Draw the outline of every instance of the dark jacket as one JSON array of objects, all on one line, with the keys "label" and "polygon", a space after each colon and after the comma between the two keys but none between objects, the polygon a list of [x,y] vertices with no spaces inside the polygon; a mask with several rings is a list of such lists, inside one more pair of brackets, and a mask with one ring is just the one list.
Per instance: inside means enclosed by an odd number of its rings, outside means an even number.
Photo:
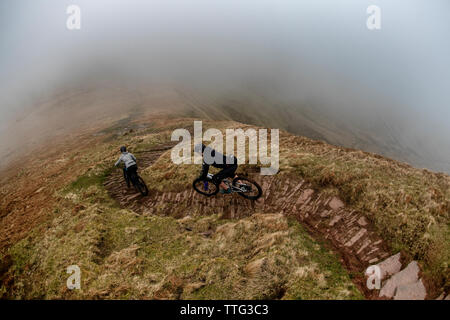
[{"label": "dark jacket", "polygon": [[[205,177],[208,173],[210,165],[216,168],[226,169],[232,166],[237,166],[237,158],[232,155],[224,155],[220,153],[209,147],[205,147],[203,154],[203,163],[202,168],[201,177]],[[208,156],[211,155],[211,157]]]}]

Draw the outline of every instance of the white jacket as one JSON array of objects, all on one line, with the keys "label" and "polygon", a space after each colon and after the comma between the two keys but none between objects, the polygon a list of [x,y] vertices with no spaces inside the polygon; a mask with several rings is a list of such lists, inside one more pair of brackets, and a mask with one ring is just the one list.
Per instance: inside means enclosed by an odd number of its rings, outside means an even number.
[{"label": "white jacket", "polygon": [[117,166],[121,163],[119,162],[124,162],[126,168],[128,168],[133,165],[136,165],[136,159],[133,154],[132,154],[128,152],[123,152],[119,159],[118,160],[115,164],[115,166]]}]

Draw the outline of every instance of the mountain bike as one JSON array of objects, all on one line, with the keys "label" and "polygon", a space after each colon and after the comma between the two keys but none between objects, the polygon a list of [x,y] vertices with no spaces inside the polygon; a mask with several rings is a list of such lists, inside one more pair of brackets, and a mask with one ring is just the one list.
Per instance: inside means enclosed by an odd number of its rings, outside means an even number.
[{"label": "mountain bike", "polygon": [[[237,193],[241,196],[248,199],[253,200],[257,200],[262,194],[262,190],[260,186],[254,181],[246,177],[241,176],[237,176],[232,181],[230,177],[223,180],[223,182],[230,188],[232,193]],[[208,173],[207,178],[198,178],[194,180],[193,185],[194,190],[203,195],[209,197],[215,195],[219,192],[219,188],[220,182],[215,182],[213,174]]]},{"label": "mountain bike", "polygon": [[129,175],[129,178],[131,182],[137,191],[139,191],[143,196],[147,196],[148,194],[148,189],[146,185],[144,180],[139,176],[137,172],[134,172]]}]

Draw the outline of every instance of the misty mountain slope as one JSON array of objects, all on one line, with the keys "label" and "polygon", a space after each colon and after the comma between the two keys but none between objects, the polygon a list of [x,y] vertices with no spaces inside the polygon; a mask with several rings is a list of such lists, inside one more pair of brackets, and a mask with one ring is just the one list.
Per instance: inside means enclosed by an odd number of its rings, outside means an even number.
[{"label": "misty mountain slope", "polygon": [[[382,28],[372,29],[365,23],[372,18],[364,1],[348,0],[345,5],[334,0],[310,1],[215,1],[155,0],[75,1],[82,13],[81,28],[72,29],[68,4],[51,5],[49,0],[20,1],[2,0],[0,9],[0,147],[3,152],[0,167],[0,296],[12,298],[306,298],[370,298],[377,296],[362,290],[362,271],[369,264],[401,251],[401,264],[417,260],[429,299],[450,291],[450,231],[450,125],[450,82],[449,1],[379,0],[376,4],[382,11]],[[257,205],[227,197],[208,200],[192,197],[191,180],[199,173],[196,166],[174,166],[166,149],[171,146],[170,136],[175,128],[191,129],[197,119],[204,119],[204,128],[251,128],[255,126],[281,129],[280,172],[274,177],[258,177],[267,194]],[[110,170],[121,144],[126,144],[144,160],[141,173],[152,185],[152,194],[146,200],[138,199],[120,187],[120,172]],[[78,262],[85,271],[82,291],[67,291],[65,267]],[[258,166],[241,166],[241,170],[255,176]]]},{"label": "misty mountain slope", "polygon": [[358,149],[379,154],[417,166],[439,171],[450,172],[450,155],[447,151],[445,143],[439,146],[447,138],[443,137],[421,137],[419,133],[414,131],[415,125],[407,118],[419,115],[412,112],[407,116],[389,108],[369,110],[365,108],[343,108],[333,104],[325,105],[314,100],[289,100],[283,97],[277,98],[273,97],[262,88],[255,90],[230,91],[225,94],[212,94],[202,90],[178,90],[179,94],[189,107],[196,111],[193,115],[219,120],[227,119],[260,126],[283,129],[295,134],[324,141],[334,145]]},{"label": "misty mountain slope", "polygon": [[2,162],[1,166],[14,161],[15,155],[23,155],[37,148],[41,142],[62,138],[66,135],[102,125],[107,129],[113,121],[136,120],[149,114],[164,114],[172,117],[183,116],[217,120],[231,120],[271,128],[280,128],[292,133],[327,142],[334,145],[348,147],[376,153],[417,166],[441,171],[450,172],[450,164],[447,160],[445,144],[439,145],[441,138],[429,141],[417,133],[413,134],[401,123],[402,115],[396,113],[394,118],[390,119],[391,111],[366,111],[334,109],[333,105],[326,106],[310,100],[299,101],[274,98],[272,92],[265,94],[260,90],[225,91],[219,94],[217,90],[195,90],[185,86],[163,85],[128,87],[109,81],[105,81],[94,89],[88,85],[75,89],[69,89],[59,92],[51,99],[42,99],[18,113],[14,122],[7,124],[0,137],[0,143],[8,152],[6,161]]},{"label": "misty mountain slope", "polygon": [[[125,144],[138,156],[160,145],[170,144],[171,131],[176,128],[192,129],[194,119],[140,114],[137,121],[114,122],[109,130],[101,126],[62,143],[47,146],[49,153],[22,162],[14,178],[3,182],[1,188],[0,219],[2,262],[2,292],[17,297],[95,297],[99,298],[130,297],[150,298],[203,297],[264,297],[307,298],[356,297],[353,285],[346,277],[345,265],[336,256],[330,255],[325,240],[325,249],[315,240],[300,240],[297,236],[310,237],[295,226],[268,231],[263,218],[254,210],[255,218],[248,215],[246,207],[238,203],[234,210],[243,214],[231,220],[197,206],[184,206],[182,197],[177,200],[185,207],[179,216],[175,193],[191,190],[191,183],[201,168],[188,165],[176,166],[170,162],[168,151],[147,167],[140,168],[153,194],[169,199],[157,205],[161,208],[152,214],[130,207],[124,210],[112,198],[103,184],[112,173],[111,167],[117,156],[117,146]],[[417,259],[421,266],[429,295],[433,297],[448,289],[448,231],[450,177],[415,168],[372,154],[332,146],[321,142],[280,132],[280,171],[276,178],[280,186],[275,189],[260,181],[268,195],[277,190],[280,199],[290,194],[286,189],[295,181],[304,181],[319,195],[318,204],[324,199],[338,197],[350,208],[359,212],[366,217],[375,235],[387,243],[394,254],[400,249],[407,260]],[[271,249],[248,266],[249,273],[240,277],[232,274],[247,269],[241,261],[236,269],[228,263],[239,258],[234,252],[253,250],[266,241],[274,243],[273,250],[291,257],[305,250],[312,259],[296,264],[289,259],[276,262],[270,255]],[[84,291],[77,293],[66,290],[64,266],[79,263],[88,271]],[[240,234],[242,229],[255,231],[252,244],[243,246],[227,237]],[[206,119],[204,128],[247,128],[251,127],[231,121],[220,122]],[[280,226],[290,223],[277,206],[273,206],[273,217]],[[219,291],[213,286],[224,279],[229,291]],[[207,233],[227,223],[224,235]],[[226,243],[218,258],[214,249],[220,243]],[[254,173],[254,167],[242,166],[240,171]],[[253,283],[246,292],[241,285],[246,281]],[[159,264],[162,258],[171,269],[167,271]],[[191,265],[191,255],[203,262]],[[192,276],[197,273],[208,275],[200,280]],[[312,296],[306,293],[305,288],[316,288]],[[181,220],[189,212],[195,220]],[[115,280],[119,275],[126,279],[121,285]],[[211,269],[210,259],[215,259],[217,269]],[[320,237],[328,238],[326,228]],[[278,274],[277,281],[268,274]],[[286,200],[286,205],[293,205],[292,200]],[[288,265],[299,270],[284,269]],[[298,279],[295,274],[306,275]],[[44,283],[38,279],[51,279]]]},{"label": "misty mountain slope", "polygon": [[180,110],[187,110],[185,103],[181,101],[173,89],[166,86],[156,86],[140,88],[119,85],[113,81],[105,81],[94,86],[89,85],[67,88],[40,99],[29,105],[16,111],[15,119],[6,123],[0,122],[0,145],[7,151],[4,160],[0,165],[0,169],[10,165],[14,166],[15,162],[31,153],[39,153],[43,144],[63,142],[69,136],[79,135],[83,132],[91,132],[93,128],[110,128],[115,122],[119,127],[148,114],[157,115],[161,114],[175,116],[180,114]]}]

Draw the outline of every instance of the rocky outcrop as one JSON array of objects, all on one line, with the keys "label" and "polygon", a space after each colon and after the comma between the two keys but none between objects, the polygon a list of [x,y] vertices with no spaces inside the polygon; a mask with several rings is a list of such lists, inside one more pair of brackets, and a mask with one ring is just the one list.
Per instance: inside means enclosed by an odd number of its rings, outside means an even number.
[{"label": "rocky outcrop", "polygon": [[427,295],[426,289],[424,285],[423,280],[419,278],[420,272],[420,268],[417,261],[411,261],[402,271],[401,254],[397,253],[376,265],[379,269],[379,279],[382,284],[381,290],[379,292],[378,296],[385,299],[404,300],[424,300]]},{"label": "rocky outcrop", "polygon": [[396,293],[394,297],[394,300],[424,300],[426,296],[426,289],[423,283],[422,279],[421,279],[416,282],[410,283],[411,284],[402,285],[397,288]]},{"label": "rocky outcrop", "polygon": [[405,286],[414,283],[418,281],[418,275],[420,270],[418,265],[416,261],[413,261],[403,270],[395,274],[385,283],[381,289],[380,293],[380,297],[385,297],[392,298],[395,294],[398,287]]},{"label": "rocky outcrop", "polygon": [[387,278],[400,271],[402,266],[400,259],[401,259],[401,254],[397,253],[377,265],[380,269],[381,274],[380,276],[380,280],[383,280]]}]

